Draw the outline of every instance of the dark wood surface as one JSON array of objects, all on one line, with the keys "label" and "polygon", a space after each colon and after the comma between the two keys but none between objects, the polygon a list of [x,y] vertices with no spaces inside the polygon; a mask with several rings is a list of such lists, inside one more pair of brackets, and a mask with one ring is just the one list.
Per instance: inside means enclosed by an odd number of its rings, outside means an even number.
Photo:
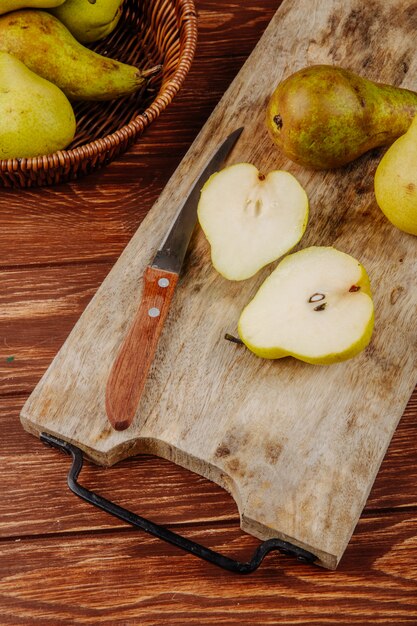
[{"label": "dark wood surface", "polygon": [[[104,515],[71,495],[65,486],[69,459],[46,447],[22,430],[18,416],[23,403],[55,355],[93,294],[154,202],[200,128],[254,46],[279,4],[278,0],[231,2],[223,0],[198,0],[200,40],[194,65],[179,96],[130,151],[104,170],[77,183],[31,191],[0,191],[0,406],[2,435],[0,439],[0,624],[110,624],[114,625],[253,624],[417,624],[417,393],[413,395],[393,439],[355,533],[336,573],[300,564],[277,554],[271,554],[257,572],[244,578],[220,570]],[[232,498],[217,486],[166,461],[148,456],[127,460],[108,470],[86,464],[81,482],[117,502],[210,547],[241,559],[247,558],[259,542],[239,529],[237,510]]]}]

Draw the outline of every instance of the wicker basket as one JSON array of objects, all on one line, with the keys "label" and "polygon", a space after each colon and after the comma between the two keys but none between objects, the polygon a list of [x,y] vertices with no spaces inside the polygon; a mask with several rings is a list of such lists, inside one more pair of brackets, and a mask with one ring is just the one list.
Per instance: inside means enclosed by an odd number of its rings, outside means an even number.
[{"label": "wicker basket", "polygon": [[180,88],[189,70],[195,50],[197,37],[196,14],[193,0],[124,0],[123,14],[115,31],[106,39],[94,46],[95,51],[123,62],[138,66],[144,69],[160,64],[164,65],[162,72],[150,80],[144,92],[109,102],[78,102],[73,104],[77,122],[77,132],[73,142],[67,149],[48,155],[33,158],[0,160],[0,187],[30,187],[55,184],[79,178],[109,163],[118,155],[124,152],[132,143],[169,104]]}]

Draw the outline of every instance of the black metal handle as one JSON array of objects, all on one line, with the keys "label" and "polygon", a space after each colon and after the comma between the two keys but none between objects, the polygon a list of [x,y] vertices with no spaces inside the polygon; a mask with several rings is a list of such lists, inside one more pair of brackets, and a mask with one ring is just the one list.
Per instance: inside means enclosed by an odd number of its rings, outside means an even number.
[{"label": "black metal handle", "polygon": [[222,568],[236,573],[247,574],[257,569],[267,554],[274,549],[284,554],[292,556],[305,563],[312,563],[318,559],[315,555],[288,542],[275,538],[264,541],[255,551],[250,561],[244,563],[232,559],[179,535],[136,514],[81,486],[77,480],[83,466],[83,453],[79,448],[47,433],[41,433],[40,437],[41,441],[72,456],[72,465],[68,473],[67,482],[71,491],[82,499],[116,517],[140,529],[181,549]]}]

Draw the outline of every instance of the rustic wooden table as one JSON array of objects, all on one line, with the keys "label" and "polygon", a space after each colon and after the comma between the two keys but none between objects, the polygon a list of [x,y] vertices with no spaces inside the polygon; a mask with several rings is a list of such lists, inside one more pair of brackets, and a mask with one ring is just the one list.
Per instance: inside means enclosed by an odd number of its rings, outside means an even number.
[{"label": "rustic wooden table", "polygon": [[[20,428],[19,410],[94,293],[152,205],[213,108],[253,48],[280,3],[276,0],[238,2],[198,0],[200,40],[194,65],[179,96],[130,151],[106,169],[74,184],[28,191],[0,191],[0,405],[2,429],[0,444],[1,481],[0,624],[109,624],[113,625],[254,624],[417,624],[417,392],[413,396],[394,437],[360,521],[336,573],[301,564],[273,552],[256,573],[246,577],[229,574],[112,519],[80,501],[65,488],[69,459],[46,447]],[[245,560],[260,542],[240,530],[237,509],[230,496],[217,486],[166,461],[147,456],[134,458],[107,470],[87,464],[83,472],[83,483],[134,511],[226,554]]]}]

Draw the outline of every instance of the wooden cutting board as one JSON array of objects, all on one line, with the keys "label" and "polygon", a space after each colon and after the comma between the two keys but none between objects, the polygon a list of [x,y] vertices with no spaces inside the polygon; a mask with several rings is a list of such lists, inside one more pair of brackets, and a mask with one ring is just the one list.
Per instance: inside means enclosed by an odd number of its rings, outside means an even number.
[{"label": "wooden cutting board", "polygon": [[[271,143],[264,125],[266,103],[278,81],[304,66],[317,63],[339,64],[375,80],[417,89],[417,58],[415,47],[417,9],[404,1],[339,0],[307,3],[288,0],[284,1],[259,43],[195,141],[159,199],[85,311],[66,342],[22,410],[23,427],[36,435],[45,430],[81,447],[92,460],[105,466],[141,452],[155,453],[203,475],[230,490],[238,505],[243,529],[262,539],[278,536],[315,553],[324,567],[335,568],[355,527],[393,433],[417,381],[416,305],[417,239],[392,227],[377,208],[373,193],[373,175],[382,151],[377,151],[338,171],[312,172],[289,162]],[[197,226],[187,260],[134,423],[127,431],[116,432],[108,425],[104,407],[105,387],[110,368],[140,300],[142,270],[149,263],[185,195],[214,148],[233,130],[242,125],[246,128],[227,162],[251,161],[263,172],[282,167],[294,173],[307,190],[311,206],[309,227],[298,248],[314,245],[331,245],[358,258],[369,271],[376,305],[376,325],[371,345],[354,360],[330,366],[312,366],[289,358],[277,361],[261,360],[242,347],[223,340],[225,332],[235,334],[239,314],[273,267],[269,267],[250,280],[238,283],[225,280],[211,268],[208,245]]]}]

